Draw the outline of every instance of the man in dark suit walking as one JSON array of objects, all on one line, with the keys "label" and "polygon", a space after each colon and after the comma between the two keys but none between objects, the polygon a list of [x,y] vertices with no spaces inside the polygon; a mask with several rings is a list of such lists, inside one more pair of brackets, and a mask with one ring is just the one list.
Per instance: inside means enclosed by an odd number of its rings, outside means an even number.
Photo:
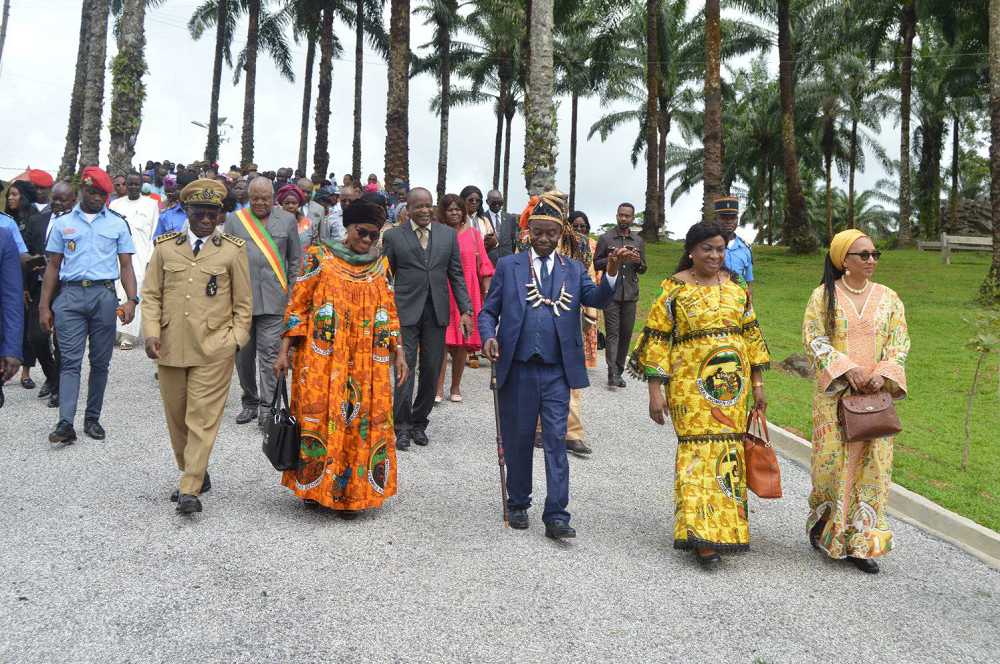
[{"label": "man in dark suit walking", "polygon": [[619,266],[628,254],[626,249],[617,249],[608,256],[605,278],[596,287],[581,262],[554,253],[564,230],[565,202],[554,192],[542,196],[529,217],[530,250],[500,259],[477,323],[484,343],[484,355],[496,365],[496,376],[504,451],[508,468],[507,483],[511,527],[528,529],[527,510],[531,504],[532,462],[536,425],[540,417],[548,492],[542,517],[548,538],[575,538],[568,511],[569,485],[566,439],[570,390],[588,387],[581,328],[581,306],[604,309],[614,295]]},{"label": "man in dark suit walking", "polygon": [[[461,323],[464,335],[469,336],[472,330],[472,304],[466,287],[457,236],[454,230],[443,224],[432,224],[432,196],[426,188],[414,188],[408,194],[407,205],[411,221],[386,231],[383,240],[383,251],[395,280],[395,301],[409,373],[405,382],[394,390],[394,423],[397,449],[407,450],[412,442],[423,447],[429,443],[426,432],[445,353],[445,332],[450,320],[449,282],[459,310],[462,314]],[[415,401],[413,395],[414,377],[418,363],[419,348],[419,379]]]},{"label": "man in dark suit walking", "polygon": [[598,241],[594,259],[594,267],[596,271],[606,270],[610,254],[619,247],[629,250],[626,259],[622,265],[622,277],[618,282],[613,300],[605,310],[606,357],[608,368],[608,386],[613,387],[626,387],[623,377],[624,366],[627,359],[636,315],[636,305],[639,298],[638,276],[647,271],[644,242],[641,237],[630,229],[635,216],[634,205],[623,202],[618,208],[616,218],[617,228],[601,235]]},{"label": "man in dark suit walking", "polygon": [[503,195],[498,190],[491,190],[486,195],[487,213],[496,231],[497,239],[499,243],[495,251],[496,259],[493,251],[488,254],[495,265],[499,257],[510,255],[515,252],[517,236],[519,229],[519,217],[514,214],[502,211],[504,203]]}]

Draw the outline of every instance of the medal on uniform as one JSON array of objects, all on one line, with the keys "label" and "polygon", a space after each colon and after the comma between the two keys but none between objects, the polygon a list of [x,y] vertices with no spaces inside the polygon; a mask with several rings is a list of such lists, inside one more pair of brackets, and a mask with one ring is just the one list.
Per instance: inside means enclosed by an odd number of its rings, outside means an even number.
[{"label": "medal on uniform", "polygon": [[213,298],[217,293],[217,275],[212,275],[206,287],[206,295]]},{"label": "medal on uniform", "polygon": [[177,245],[181,245],[185,243],[187,240],[187,236],[183,234],[182,234],[177,238],[176,243]]},{"label": "medal on uniform", "polygon": [[70,251],[74,251],[75,249],[75,241],[73,240],[69,240],[67,245],[67,249]]},{"label": "medal on uniform", "polygon": [[222,245],[222,240],[221,238],[218,234],[214,234],[212,239],[212,243],[217,247],[221,247]]}]

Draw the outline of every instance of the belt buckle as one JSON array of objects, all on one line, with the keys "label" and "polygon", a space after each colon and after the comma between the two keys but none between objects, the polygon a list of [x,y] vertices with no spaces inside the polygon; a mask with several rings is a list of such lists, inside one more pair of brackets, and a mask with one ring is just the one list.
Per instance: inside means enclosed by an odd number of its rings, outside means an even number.
[{"label": "belt buckle", "polygon": [[94,283],[90,280],[81,280],[81,286],[86,287],[88,287]]}]

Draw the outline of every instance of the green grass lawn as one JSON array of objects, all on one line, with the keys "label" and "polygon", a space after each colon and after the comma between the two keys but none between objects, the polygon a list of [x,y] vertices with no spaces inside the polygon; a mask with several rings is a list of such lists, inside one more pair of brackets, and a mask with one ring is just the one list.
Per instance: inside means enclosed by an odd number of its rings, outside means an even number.
[{"label": "green grass lawn", "polygon": [[[906,364],[909,397],[896,405],[905,431],[895,439],[894,481],[991,529],[1000,532],[1000,466],[993,455],[1000,451],[1000,405],[997,390],[997,360],[994,356],[973,405],[968,469],[963,472],[960,466],[964,439],[964,417],[976,357],[962,347],[967,335],[966,319],[982,309],[974,302],[979,285],[988,270],[989,254],[982,252],[953,253],[951,265],[941,265],[939,252],[885,251],[873,279],[897,291],[905,306],[912,347]],[[791,257],[784,248],[755,247],[755,306],[775,365],[793,353],[802,353],[801,328],[806,301],[822,277],[822,256]],[[774,370],[764,374],[769,403],[769,418],[809,440],[811,432],[812,381]],[[640,332],[660,281],[674,273],[683,245],[671,242],[647,247],[648,273],[641,278],[641,293],[635,331]]]}]

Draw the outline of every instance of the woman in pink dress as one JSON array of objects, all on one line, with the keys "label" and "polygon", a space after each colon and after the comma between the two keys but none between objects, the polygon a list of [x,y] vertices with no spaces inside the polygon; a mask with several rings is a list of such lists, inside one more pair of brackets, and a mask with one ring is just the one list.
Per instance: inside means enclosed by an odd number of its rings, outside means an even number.
[{"label": "woman in pink dress", "polygon": [[[468,223],[466,202],[458,196],[448,193],[440,201],[438,207],[438,220],[454,229],[457,234],[466,286],[473,306],[473,321],[477,318],[494,272],[494,268],[487,254],[482,236],[479,231]],[[446,331],[446,343],[452,362],[450,398],[452,402],[461,402],[460,384],[468,352],[480,350],[482,346],[478,331],[475,327],[470,338],[463,337],[460,325],[460,314],[449,286],[451,315],[449,325]],[[446,354],[439,379],[436,400],[439,404],[443,400],[445,373],[448,359]]]}]

